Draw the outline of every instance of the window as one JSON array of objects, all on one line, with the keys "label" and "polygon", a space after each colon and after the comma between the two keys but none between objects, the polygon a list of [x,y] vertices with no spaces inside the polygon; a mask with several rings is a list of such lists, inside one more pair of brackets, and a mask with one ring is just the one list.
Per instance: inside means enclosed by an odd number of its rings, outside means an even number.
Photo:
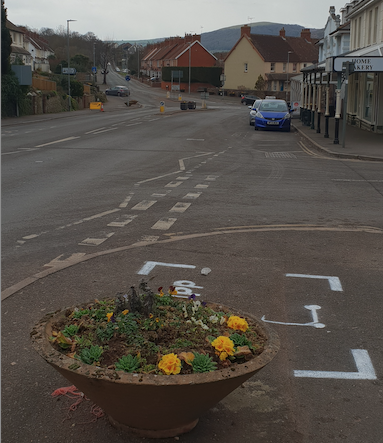
[{"label": "window", "polygon": [[277,90],[277,83],[278,82],[274,81],[272,83],[272,90],[275,91]]},{"label": "window", "polygon": [[271,72],[275,72],[275,64],[273,61],[270,65],[270,70]]},{"label": "window", "polygon": [[293,72],[296,72],[297,70],[297,63],[293,63]]},{"label": "window", "polygon": [[378,7],[376,7],[375,10],[374,16],[373,33],[373,38],[372,43],[377,43],[377,39],[378,23]]},{"label": "window", "polygon": [[286,72],[286,63],[283,63],[283,72]]},{"label": "window", "polygon": [[248,72],[248,63],[244,63],[244,72]]}]

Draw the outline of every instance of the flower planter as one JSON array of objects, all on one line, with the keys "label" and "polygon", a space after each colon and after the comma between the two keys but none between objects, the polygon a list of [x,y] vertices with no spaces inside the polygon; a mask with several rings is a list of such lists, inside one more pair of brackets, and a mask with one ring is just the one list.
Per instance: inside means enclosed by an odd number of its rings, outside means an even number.
[{"label": "flower planter", "polygon": [[[264,351],[259,355],[246,362],[211,372],[196,374],[171,375],[134,374],[101,368],[70,358],[54,349],[49,340],[52,334],[52,325],[65,315],[65,309],[52,314],[48,314],[35,326],[31,334],[34,348],[46,361],[104,411],[113,425],[142,437],[161,438],[173,437],[193,429],[201,415],[216,404],[270,362],[279,350],[279,338],[271,328],[251,315],[235,311],[239,314],[257,323],[257,328],[267,339]],[[220,305],[209,303],[210,306],[225,307]]]}]

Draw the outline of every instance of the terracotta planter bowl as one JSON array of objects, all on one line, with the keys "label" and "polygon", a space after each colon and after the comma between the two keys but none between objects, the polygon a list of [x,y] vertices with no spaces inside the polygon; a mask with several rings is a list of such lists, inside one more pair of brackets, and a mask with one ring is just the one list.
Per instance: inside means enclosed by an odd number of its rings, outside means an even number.
[{"label": "terracotta planter bowl", "polygon": [[[193,429],[201,415],[220,401],[271,361],[279,350],[279,339],[276,333],[264,323],[251,315],[230,309],[234,313],[249,318],[258,324],[258,328],[267,338],[265,349],[260,355],[243,364],[236,364],[228,368],[208,373],[180,375],[131,374],[84,364],[80,361],[72,359],[55,350],[49,342],[49,338],[52,334],[52,324],[65,314],[65,309],[46,316],[34,327],[31,335],[34,349],[52,366],[105,412],[113,425],[142,437],[159,438],[173,437]],[[209,303],[214,309],[215,304]],[[226,307],[219,304],[220,308]]]}]

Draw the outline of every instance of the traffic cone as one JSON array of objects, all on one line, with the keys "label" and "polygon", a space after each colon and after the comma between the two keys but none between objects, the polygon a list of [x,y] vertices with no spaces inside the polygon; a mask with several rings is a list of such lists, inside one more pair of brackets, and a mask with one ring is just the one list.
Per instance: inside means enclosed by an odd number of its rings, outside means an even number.
[{"label": "traffic cone", "polygon": [[101,103],[101,107],[100,111],[103,112],[104,112],[103,103]]}]

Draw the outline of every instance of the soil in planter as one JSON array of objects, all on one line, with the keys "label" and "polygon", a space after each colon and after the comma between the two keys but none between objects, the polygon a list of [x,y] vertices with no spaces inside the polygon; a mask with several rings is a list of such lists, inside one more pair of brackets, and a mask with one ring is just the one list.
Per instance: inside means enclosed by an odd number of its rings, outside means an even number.
[{"label": "soil in planter", "polygon": [[[183,360],[180,374],[193,373],[192,365],[188,364],[184,353],[196,353],[209,355],[216,364],[216,369],[221,369],[234,364],[241,364],[260,354],[263,350],[266,339],[257,324],[246,318],[248,330],[236,330],[228,327],[228,320],[233,314],[214,304],[205,305],[193,300],[181,300],[168,295],[154,296],[154,302],[149,313],[131,312],[131,309],[118,310],[116,300],[107,299],[90,303],[63,311],[63,317],[53,324],[51,341],[54,348],[70,357],[104,368],[115,369],[118,361],[123,357],[129,355],[140,359],[140,367],[128,372],[162,374],[157,366],[163,355],[174,353]],[[234,354],[221,360],[211,342],[219,336],[229,337],[234,343]],[[100,353],[91,354],[92,348]]]}]

